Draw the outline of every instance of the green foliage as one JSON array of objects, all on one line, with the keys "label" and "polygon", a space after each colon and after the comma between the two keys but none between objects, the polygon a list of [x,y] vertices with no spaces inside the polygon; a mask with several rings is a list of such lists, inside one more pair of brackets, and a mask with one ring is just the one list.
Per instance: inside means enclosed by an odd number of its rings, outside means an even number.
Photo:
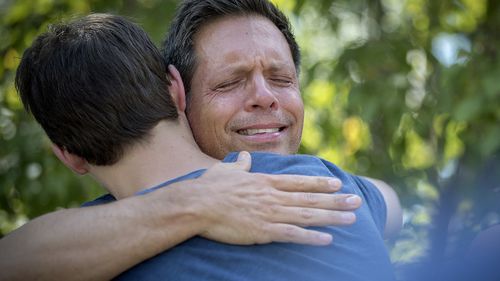
[{"label": "green foliage", "polygon": [[[299,2],[293,16],[304,55],[302,82],[304,98],[312,119],[316,132],[305,128],[302,152],[317,154],[339,163],[349,170],[385,180],[398,191],[405,209],[405,226],[393,249],[393,260],[401,262],[413,261],[424,254],[436,259],[449,255],[455,255],[482,229],[499,222],[498,193],[500,142],[499,128],[500,94],[498,48],[500,41],[496,34],[500,23],[500,7],[497,1],[462,1],[392,0],[372,1],[364,0],[346,1],[333,1]],[[447,47],[457,47],[456,53],[452,49],[442,52]],[[320,83],[321,87],[310,86]]]},{"label": "green foliage", "polygon": [[177,1],[119,1],[101,1],[87,0],[81,1],[63,0],[13,1],[0,1],[0,32],[2,40],[0,42],[0,237],[11,231],[29,219],[54,210],[60,207],[74,207],[104,192],[91,178],[76,177],[52,155],[50,143],[40,128],[29,115],[25,113],[14,86],[15,71],[23,51],[30,45],[35,36],[47,30],[48,25],[92,12],[112,12],[130,17],[150,32],[155,41],[159,43],[167,29],[167,19],[171,18]]},{"label": "green foliage", "polygon": [[[499,222],[498,191],[500,156],[500,69],[498,28],[500,24],[500,9],[498,1],[488,0],[431,1],[427,0],[356,0],[275,1],[290,17],[303,53],[301,84],[306,110],[306,118],[301,152],[322,156],[353,172],[384,180],[394,187],[400,196],[405,210],[405,229],[391,245],[395,262],[407,263],[428,254],[435,258],[458,253],[458,243],[467,243],[480,230]],[[45,30],[50,23],[91,12],[113,12],[131,17],[145,28],[158,43],[162,40],[177,1],[144,0],[82,1],[61,0],[13,1],[0,1],[0,128],[0,237],[28,219],[61,207],[74,206],[97,195],[101,191],[92,180],[75,177],[52,156],[49,142],[35,123],[23,110],[13,86],[13,79],[20,56],[36,35]]]}]

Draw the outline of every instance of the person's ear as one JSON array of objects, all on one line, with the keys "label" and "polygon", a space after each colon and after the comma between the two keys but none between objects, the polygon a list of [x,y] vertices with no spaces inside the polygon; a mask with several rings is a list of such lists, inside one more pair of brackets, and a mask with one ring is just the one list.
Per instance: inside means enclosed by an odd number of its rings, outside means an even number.
[{"label": "person's ear", "polygon": [[76,173],[82,175],[86,174],[89,170],[88,163],[85,159],[74,154],[70,153],[65,149],[58,146],[54,144],[52,144],[52,150],[58,159],[65,165]]},{"label": "person's ear", "polygon": [[168,75],[170,82],[169,91],[180,112],[184,112],[186,108],[186,95],[184,85],[180,74],[178,70],[173,65],[169,65],[168,68]]}]

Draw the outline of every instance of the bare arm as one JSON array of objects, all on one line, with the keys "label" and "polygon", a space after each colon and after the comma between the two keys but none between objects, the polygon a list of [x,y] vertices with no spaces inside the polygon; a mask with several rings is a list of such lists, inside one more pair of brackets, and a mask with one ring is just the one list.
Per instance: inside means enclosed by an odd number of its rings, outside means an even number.
[{"label": "bare arm", "polygon": [[364,177],[368,180],[375,185],[382,194],[384,198],[386,205],[387,211],[387,215],[386,222],[384,230],[384,238],[388,239],[398,234],[402,226],[402,209],[399,200],[398,196],[394,190],[388,184],[383,181],[371,178]]},{"label": "bare arm", "polygon": [[340,184],[325,178],[286,175],[274,176],[248,173],[249,160],[228,164],[218,164],[209,170],[199,179],[177,183],[142,196],[137,196],[100,206],[57,211],[35,219],[0,240],[0,280],[97,280],[110,279],[134,265],[196,235],[226,243],[239,244],[251,244],[281,241],[318,245],[329,244],[331,236],[297,226],[340,224],[349,224],[355,220],[351,211],[360,205],[349,206],[344,200],[350,195],[337,195],[323,194],[339,190]]},{"label": "bare arm", "polygon": [[[158,252],[162,248],[166,249],[194,235],[196,231],[193,226],[194,218],[180,210],[176,210],[176,205],[167,206],[169,202],[165,202],[164,206],[152,198],[144,198],[134,197],[105,205],[87,208],[62,210],[42,216],[28,223],[0,240],[0,262],[0,280],[107,280],[140,261],[144,260]],[[161,220],[170,221],[169,226],[160,229]],[[162,213],[162,218],[154,218],[159,216],[155,212]]]}]

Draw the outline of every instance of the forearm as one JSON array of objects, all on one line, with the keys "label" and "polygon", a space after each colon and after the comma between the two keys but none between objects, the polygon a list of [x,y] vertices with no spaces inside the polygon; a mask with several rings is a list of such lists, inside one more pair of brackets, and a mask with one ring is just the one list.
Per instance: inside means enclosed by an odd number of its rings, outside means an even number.
[{"label": "forearm", "polygon": [[94,207],[62,210],[42,216],[28,223],[0,240],[0,280],[108,280],[126,269],[175,245],[197,234],[195,217],[180,208],[178,203],[163,196],[156,196],[152,194],[122,200],[115,203]]}]

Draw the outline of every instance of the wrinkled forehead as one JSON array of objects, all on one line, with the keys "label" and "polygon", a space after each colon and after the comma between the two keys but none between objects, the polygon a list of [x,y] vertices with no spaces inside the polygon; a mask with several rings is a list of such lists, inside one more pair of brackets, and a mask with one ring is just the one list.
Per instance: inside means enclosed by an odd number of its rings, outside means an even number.
[{"label": "wrinkled forehead", "polygon": [[253,63],[264,63],[266,68],[273,68],[294,67],[293,61],[290,48],[284,36],[274,24],[266,18],[258,15],[243,15],[239,16],[228,16],[219,18],[203,26],[197,33],[194,40],[194,44],[197,61],[197,66],[202,65],[209,68],[228,69],[240,69],[245,67],[249,67]]}]

